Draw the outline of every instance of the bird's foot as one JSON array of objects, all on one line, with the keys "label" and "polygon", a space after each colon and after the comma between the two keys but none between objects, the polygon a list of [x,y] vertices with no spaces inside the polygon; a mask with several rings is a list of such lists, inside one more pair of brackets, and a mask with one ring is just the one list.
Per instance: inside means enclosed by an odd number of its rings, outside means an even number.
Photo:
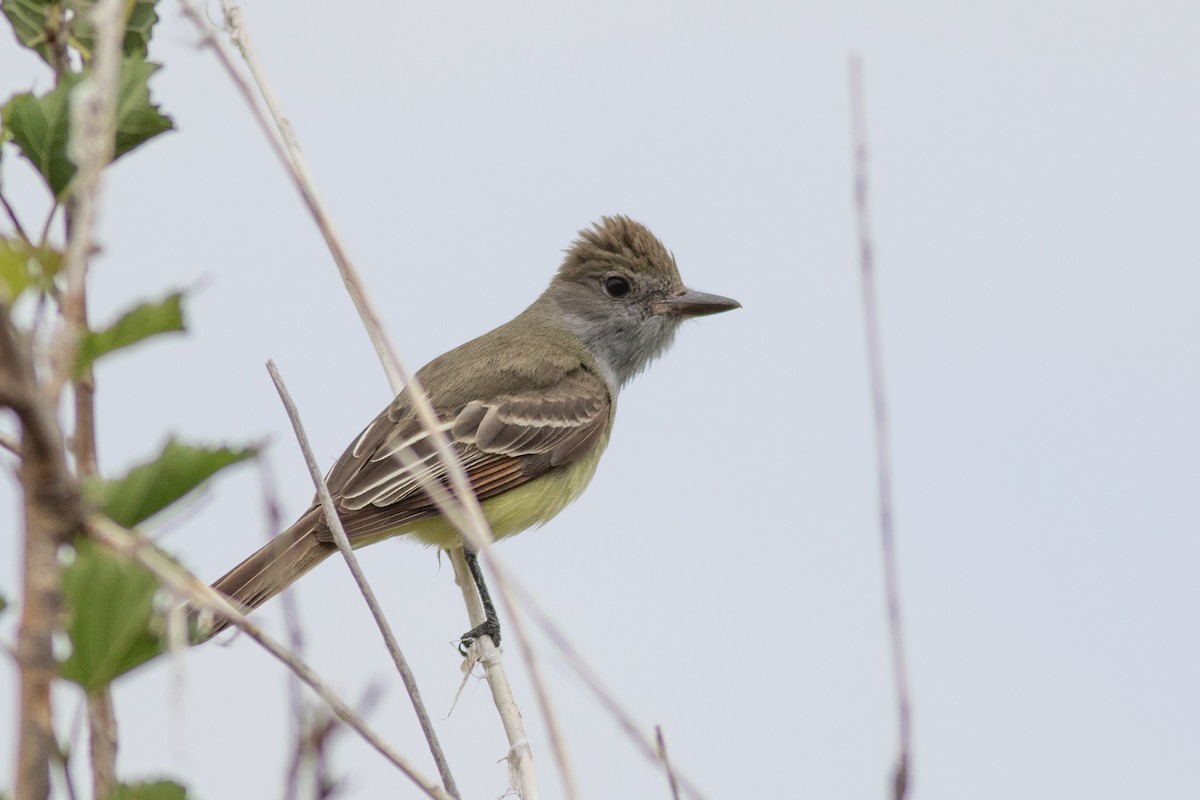
[{"label": "bird's foot", "polygon": [[480,625],[472,629],[460,637],[458,648],[461,655],[466,657],[470,648],[481,636],[486,635],[490,637],[494,645],[499,646],[501,638],[498,618],[490,617]]}]

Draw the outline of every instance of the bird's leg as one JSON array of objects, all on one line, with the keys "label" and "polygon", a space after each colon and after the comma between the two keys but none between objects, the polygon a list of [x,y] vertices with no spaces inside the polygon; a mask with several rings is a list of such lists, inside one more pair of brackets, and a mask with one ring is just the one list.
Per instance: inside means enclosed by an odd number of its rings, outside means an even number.
[{"label": "bird's leg", "polygon": [[464,557],[478,592],[485,615],[485,621],[481,624],[467,632],[460,638],[459,651],[464,657],[471,645],[482,635],[488,635],[497,647],[500,643],[500,628],[498,618],[483,576],[478,560],[477,554],[469,548],[464,547]]}]

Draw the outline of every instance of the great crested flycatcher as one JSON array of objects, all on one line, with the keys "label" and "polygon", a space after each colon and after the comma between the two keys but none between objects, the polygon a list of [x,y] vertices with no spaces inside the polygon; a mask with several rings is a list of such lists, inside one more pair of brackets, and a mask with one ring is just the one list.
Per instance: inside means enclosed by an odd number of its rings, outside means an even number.
[{"label": "great crested flycatcher", "polygon": [[[682,320],[741,307],[735,300],[688,289],[681,281],[673,256],[647,228],[625,216],[612,216],[580,233],[551,283],[536,301],[511,321],[434,359],[417,373],[461,461],[497,540],[546,522],[579,496],[591,479],[609,439],[619,390],[670,345]],[[351,545],[356,548],[405,534],[445,550],[462,545],[460,535],[441,515],[409,465],[444,483],[446,474],[405,390],[354,440],[328,473],[327,482]],[[245,608],[257,608],[337,550],[320,506],[315,502],[295,523],[216,582],[214,587]],[[209,635],[229,625],[217,620]]]}]

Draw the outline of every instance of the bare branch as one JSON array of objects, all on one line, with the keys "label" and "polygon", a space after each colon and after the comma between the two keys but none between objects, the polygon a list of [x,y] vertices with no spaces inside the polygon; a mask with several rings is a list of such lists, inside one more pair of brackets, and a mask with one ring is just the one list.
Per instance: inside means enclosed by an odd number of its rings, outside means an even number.
[{"label": "bare branch", "polygon": [[[329,775],[328,752],[333,739],[346,728],[326,707],[309,707],[297,731],[295,749],[289,769],[289,790],[294,796],[298,791],[301,771],[309,772],[308,779],[311,786],[311,796],[319,800],[326,800],[336,795],[342,783]],[[376,706],[381,693],[378,684],[371,683],[367,688],[355,710],[365,718]]]},{"label": "bare branch", "polygon": [[[549,615],[535,600],[522,584],[509,576],[510,589],[521,601],[524,608],[541,628],[549,641],[559,652],[567,663],[581,678],[600,704],[614,719],[622,730],[633,742],[646,758],[664,767],[668,766],[659,752],[655,741],[643,733],[639,724],[603,683],[562,631],[551,619]],[[672,766],[672,770],[681,789],[694,800],[705,800],[705,796],[694,783]]]},{"label": "bare branch", "polygon": [[71,773],[68,753],[62,749],[58,749],[53,755],[53,759],[59,770],[61,778],[67,794],[67,800],[77,800],[78,797],[74,785]]},{"label": "bare branch", "polygon": [[384,641],[408,693],[431,752],[448,792],[457,799],[459,794],[431,721],[425,708],[414,676],[368,582],[360,567],[337,513],[334,503],[312,451],[295,405],[274,363],[269,360],[267,367],[291,422],[319,497],[325,517],[338,547],[383,636]]},{"label": "bare branch", "polygon": [[[234,65],[209,24],[188,0],[180,0],[185,16],[196,25],[203,37],[203,43],[211,48],[243,97],[309,210],[324,238],[345,285],[380,359],[394,394],[406,389],[422,426],[429,435],[440,460],[446,465],[455,502],[439,503],[439,511],[459,529],[472,547],[479,551],[492,542],[491,533],[478,502],[431,404],[416,378],[404,365],[386,334],[380,317],[369,298],[316,189],[294,133],[280,110],[274,105],[274,127],[256,101],[253,91]],[[235,2],[228,0],[225,4],[231,34],[241,51],[249,54],[248,63],[263,94],[273,99],[274,95],[259,62]],[[275,130],[288,132],[286,137],[276,137]]]},{"label": "bare branch", "polygon": [[868,152],[866,135],[862,67],[859,57],[852,57],[850,63],[851,122],[855,171],[854,189],[858,228],[859,260],[862,279],[863,302],[873,407],[877,464],[881,542],[894,677],[897,693],[899,728],[899,752],[893,776],[893,798],[903,800],[907,793],[911,752],[911,706],[906,663],[894,538],[891,461],[873,250],[869,221],[868,186]]},{"label": "bare branch", "polygon": [[125,529],[103,516],[93,515],[86,520],[86,531],[94,538],[145,567],[167,588],[196,608],[213,612],[242,630],[294,673],[320,697],[348,725],[390,762],[413,781],[428,796],[437,800],[453,800],[436,782],[425,776],[406,758],[395,751],[305,663],[287,648],[272,638],[231,604],[228,599],[179,566],[152,542],[134,532]]},{"label": "bare branch", "polygon": [[[114,156],[117,87],[119,83],[121,45],[124,34],[125,4],[122,0],[99,0],[90,12],[96,39],[89,74],[70,95],[70,137],[67,149],[78,168],[69,202],[67,219],[68,239],[62,270],[66,280],[61,303],[63,319],[50,355],[55,368],[50,387],[52,400],[73,372],[78,340],[87,327],[86,273],[96,221],[101,175]],[[116,783],[117,731],[110,690],[105,686],[88,696],[88,714],[94,797],[107,797]],[[75,408],[75,428],[72,444],[80,477],[96,475],[97,465],[94,420],[94,379],[90,369],[73,381]]]},{"label": "bare branch", "polygon": [[[56,672],[51,641],[62,612],[61,577],[57,550],[77,527],[80,516],[78,488],[65,462],[64,443],[55,412],[58,404],[58,389],[43,395],[36,376],[32,354],[20,338],[6,307],[0,305],[0,370],[2,374],[0,403],[16,411],[20,421],[19,473],[23,488],[25,527],[22,610],[15,654],[20,674],[20,704],[16,786],[16,800],[44,800],[50,793],[50,764],[56,751],[50,690]],[[96,182],[103,167],[100,158],[82,158],[79,173],[86,173],[76,189],[94,204]],[[89,247],[89,226],[72,232],[66,246],[73,255],[85,254]],[[70,144],[73,153],[87,149],[95,134],[72,127]],[[82,258],[66,261],[71,270],[66,277],[74,289],[82,285]],[[25,234],[6,200],[4,206],[20,236]],[[115,84],[98,90],[98,95],[113,99]]]},{"label": "bare branch", "polygon": [[[395,349],[387,338],[380,318],[367,295],[322,199],[316,191],[315,182],[304,158],[290,123],[283,114],[258,58],[256,49],[245,28],[240,8],[234,0],[223,0],[222,5],[229,36],[241,53],[269,110],[278,138],[268,132],[269,137],[301,194],[326,242],[384,368],[394,395],[412,380],[400,364]],[[269,126],[256,102],[253,108],[262,128],[269,130]],[[232,76],[237,73],[230,62],[225,66]],[[220,47],[218,57],[224,62],[228,59]],[[247,86],[243,93],[251,101],[252,93]],[[237,80],[244,83],[238,74]]]},{"label": "bare branch", "polygon": [[72,183],[72,219],[61,271],[65,282],[61,305],[65,324],[58,329],[51,354],[55,367],[50,386],[50,397],[55,400],[73,368],[78,341],[85,324],[84,291],[88,257],[92,248],[99,189],[103,170],[112,161],[115,144],[115,120],[125,2],[121,0],[99,0],[91,11],[95,40],[90,72],[70,94],[70,129],[67,152],[78,168]]},{"label": "bare branch", "polygon": [[[294,673],[289,672],[287,690],[291,721],[297,747],[287,773],[283,795],[284,800],[295,800],[299,790],[299,772],[305,755],[301,747],[305,737],[305,704],[300,681]],[[265,538],[268,543],[282,528],[282,517],[269,460],[262,448],[255,460],[260,478],[261,494],[264,506]],[[303,657],[304,646],[303,631],[294,592],[289,589],[281,593],[280,600],[289,647],[299,657]]]},{"label": "bare branch", "polygon": [[32,244],[14,210],[0,186],[0,203],[14,228],[14,230],[21,239],[28,244]]},{"label": "bare branch", "polygon": [[59,209],[61,208],[61,203],[56,199],[53,204],[44,221],[38,242],[38,246],[45,246],[48,239],[51,227]]},{"label": "bare branch", "polygon": [[675,774],[667,755],[665,740],[661,726],[655,726],[655,737],[658,755],[662,763],[667,774],[672,797],[672,800],[680,800],[678,782]]},{"label": "bare branch", "polygon": [[[508,616],[510,627],[515,631],[517,642],[530,673],[530,677],[563,780],[566,796],[572,800],[580,797],[566,749],[565,738],[557,722],[553,707],[525,625],[523,615],[515,601],[511,586],[512,580],[510,574],[493,558],[489,564],[502,603]],[[488,547],[487,555],[492,552]]]},{"label": "bare branch", "polygon": [[116,723],[110,687],[105,686],[87,695],[87,714],[89,729],[89,749],[93,774],[93,798],[107,798],[116,785],[116,761],[118,746]]},{"label": "bare branch", "polygon": [[58,549],[78,527],[82,512],[77,484],[66,465],[63,439],[52,403],[42,394],[35,375],[32,357],[13,325],[5,304],[0,305],[0,403],[16,411],[21,424],[19,476],[23,487],[25,530],[22,607],[15,656],[20,674],[19,740],[15,786],[15,800],[45,800],[50,791],[50,764],[57,747],[54,734],[50,689],[57,672],[51,642],[62,613],[61,580]]},{"label": "bare branch", "polygon": [[[471,646],[471,653],[484,667],[485,675],[509,745],[508,761],[510,786],[516,788],[522,800],[537,800],[540,796],[532,754],[519,709],[511,690],[499,652],[489,635],[479,637]],[[456,583],[460,586],[472,628],[482,623],[486,616],[473,579],[469,571],[462,548],[454,548],[448,555],[454,570]]]}]

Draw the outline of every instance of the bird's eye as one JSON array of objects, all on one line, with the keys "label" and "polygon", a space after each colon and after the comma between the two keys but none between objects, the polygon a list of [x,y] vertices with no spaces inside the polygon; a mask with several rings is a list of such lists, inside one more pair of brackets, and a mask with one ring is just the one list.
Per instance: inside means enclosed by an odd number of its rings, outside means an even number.
[{"label": "bird's eye", "polygon": [[606,278],[604,282],[604,287],[606,292],[610,297],[617,298],[622,297],[629,293],[631,287],[629,281],[623,277],[614,275]]}]

